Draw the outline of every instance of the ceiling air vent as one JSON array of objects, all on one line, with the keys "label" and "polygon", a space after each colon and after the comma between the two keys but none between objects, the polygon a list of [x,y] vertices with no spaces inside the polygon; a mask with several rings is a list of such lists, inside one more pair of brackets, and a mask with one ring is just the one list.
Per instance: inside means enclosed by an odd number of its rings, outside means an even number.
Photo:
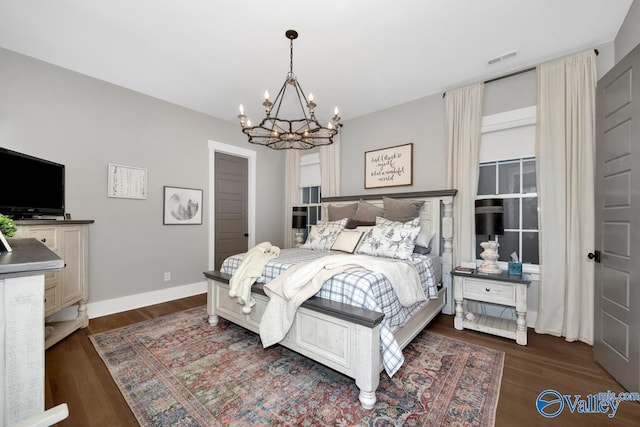
[{"label": "ceiling air vent", "polygon": [[506,52],[493,58],[488,61],[488,64],[491,65],[498,63],[516,56],[519,50],[517,49],[507,52]]}]

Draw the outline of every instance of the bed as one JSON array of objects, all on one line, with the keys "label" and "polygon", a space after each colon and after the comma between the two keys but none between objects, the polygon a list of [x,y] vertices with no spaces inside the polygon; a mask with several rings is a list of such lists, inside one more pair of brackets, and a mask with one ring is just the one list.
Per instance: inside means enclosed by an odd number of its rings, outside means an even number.
[{"label": "bed", "polygon": [[[353,378],[360,391],[359,399],[363,407],[369,409],[375,405],[380,374],[383,370],[392,376],[403,363],[402,349],[440,312],[453,313],[450,271],[452,266],[452,218],[455,190],[434,191],[322,198],[322,218],[329,218],[329,210],[335,213],[342,208],[347,210],[356,203],[382,208],[388,200],[424,203],[418,210],[420,232],[430,231],[430,254],[412,254],[410,261],[419,273],[425,292],[431,299],[409,307],[399,307],[395,304],[380,303],[381,295],[388,291],[389,285],[378,273],[370,271],[344,272],[349,278],[336,276],[326,281],[319,292],[304,303],[297,311],[291,328],[280,344]],[[249,314],[245,314],[236,300],[229,297],[229,280],[243,258],[241,254],[226,259],[220,271],[204,272],[208,282],[207,307],[210,325],[217,325],[219,316],[259,334],[260,321],[269,301],[262,283],[255,283],[251,289],[255,305]],[[268,261],[263,273],[265,284],[291,266],[301,261],[309,261],[328,254],[321,251],[302,248],[282,251],[279,257]]]}]

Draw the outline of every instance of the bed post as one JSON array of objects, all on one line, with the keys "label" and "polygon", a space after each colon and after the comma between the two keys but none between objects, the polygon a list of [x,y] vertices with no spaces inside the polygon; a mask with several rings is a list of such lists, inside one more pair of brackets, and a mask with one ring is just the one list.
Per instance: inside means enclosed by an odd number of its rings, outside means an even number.
[{"label": "bed post", "polygon": [[357,363],[355,367],[355,382],[360,391],[359,395],[359,399],[364,409],[372,409],[377,401],[375,392],[379,385],[381,360],[380,345],[380,327],[378,323],[374,328],[367,327],[360,325],[356,325],[356,340],[355,347],[356,355],[355,359]]},{"label": "bed post", "polygon": [[207,283],[208,288],[207,297],[207,305],[208,321],[211,326],[217,326],[219,319],[214,310],[215,304],[214,297],[215,299],[215,285],[214,280],[208,278]]},{"label": "bed post", "polygon": [[453,197],[445,197],[442,199],[443,205],[442,229],[443,247],[441,256],[442,262],[442,281],[443,285],[447,290],[445,306],[442,311],[446,314],[453,314],[453,297],[451,281],[452,281],[450,273],[453,268]]}]

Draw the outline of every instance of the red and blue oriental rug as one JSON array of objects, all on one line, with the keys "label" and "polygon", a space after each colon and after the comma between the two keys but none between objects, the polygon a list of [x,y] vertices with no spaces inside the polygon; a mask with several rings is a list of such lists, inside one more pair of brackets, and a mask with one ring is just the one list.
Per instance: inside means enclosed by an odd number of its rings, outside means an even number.
[{"label": "red and blue oriental rug", "polygon": [[377,393],[378,400],[373,410],[363,410],[358,399],[359,391],[351,379],[278,345],[264,350],[257,335],[223,320],[215,328],[207,324],[206,308],[202,306],[89,337],[142,426],[247,426],[268,425],[311,426],[324,425],[347,426],[382,425],[427,426],[493,426],[494,422],[503,368],[504,353],[424,331],[405,349],[405,364],[391,380],[383,371]]}]

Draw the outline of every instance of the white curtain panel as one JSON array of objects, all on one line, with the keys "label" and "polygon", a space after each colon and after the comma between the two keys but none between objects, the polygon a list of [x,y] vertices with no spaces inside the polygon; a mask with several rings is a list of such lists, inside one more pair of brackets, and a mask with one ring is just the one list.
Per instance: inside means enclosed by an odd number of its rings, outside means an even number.
[{"label": "white curtain panel", "polygon": [[295,246],[295,232],[292,228],[292,207],[300,205],[300,151],[296,149],[287,149],[285,156],[285,210],[284,215],[285,225],[284,248],[291,248]]},{"label": "white curtain panel", "polygon": [[482,107],[484,84],[478,83],[473,85],[446,92],[445,98],[447,187],[458,191],[454,205],[454,217],[453,260],[454,266],[459,264],[463,261],[475,261],[475,239],[474,203],[477,192],[479,152],[481,135]]},{"label": "white curtain panel", "polygon": [[586,256],[594,247],[594,164],[595,142],[595,93],[597,80],[594,50],[589,51],[556,61],[540,65],[537,72],[538,84],[538,117],[536,146],[539,216],[539,242],[540,266],[539,302],[536,332],[566,337],[567,342],[577,340],[593,344],[594,264]]},{"label": "white curtain panel", "polygon": [[334,137],[334,144],[319,147],[319,152],[321,176],[321,191],[323,197],[330,197],[339,196],[341,191],[341,147],[340,136],[339,134]]}]

